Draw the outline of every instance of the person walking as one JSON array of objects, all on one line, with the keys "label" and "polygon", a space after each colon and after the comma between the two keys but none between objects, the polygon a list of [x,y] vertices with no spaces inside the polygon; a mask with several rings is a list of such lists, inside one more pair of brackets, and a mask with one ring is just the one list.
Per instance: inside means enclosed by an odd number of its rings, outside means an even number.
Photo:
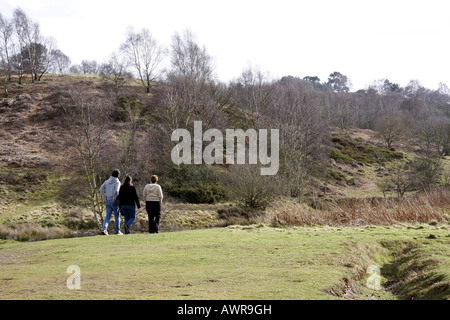
[{"label": "person walking", "polygon": [[136,218],[136,205],[140,210],[140,204],[138,196],[135,188],[132,183],[132,176],[127,175],[124,182],[120,188],[119,193],[119,200],[121,211],[124,217],[124,226],[125,234],[131,234],[131,227]]},{"label": "person walking", "polygon": [[150,184],[146,185],[143,192],[143,196],[146,201],[146,210],[148,215],[149,221],[149,233],[159,233],[159,227],[161,215],[161,204],[163,199],[163,195],[161,187],[158,183],[158,178],[156,175],[152,175],[150,180]]},{"label": "person walking", "polygon": [[120,184],[119,178],[120,172],[117,168],[112,173],[111,177],[103,183],[99,190],[101,194],[105,201],[106,207],[106,216],[103,222],[102,231],[103,234],[108,235],[107,229],[113,211],[115,220],[115,233],[119,235],[123,235],[120,231],[120,217],[118,205],[115,203],[116,199],[119,194]]}]

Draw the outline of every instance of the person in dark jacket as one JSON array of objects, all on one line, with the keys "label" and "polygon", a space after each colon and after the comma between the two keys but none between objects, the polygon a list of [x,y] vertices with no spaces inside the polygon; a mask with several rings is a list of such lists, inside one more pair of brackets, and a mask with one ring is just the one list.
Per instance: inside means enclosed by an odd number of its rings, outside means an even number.
[{"label": "person in dark jacket", "polygon": [[132,224],[135,220],[136,216],[136,206],[140,209],[140,204],[138,196],[135,188],[132,183],[132,177],[127,175],[124,182],[120,188],[119,193],[119,197],[120,207],[125,220],[124,223],[125,234],[131,234],[131,228]]}]

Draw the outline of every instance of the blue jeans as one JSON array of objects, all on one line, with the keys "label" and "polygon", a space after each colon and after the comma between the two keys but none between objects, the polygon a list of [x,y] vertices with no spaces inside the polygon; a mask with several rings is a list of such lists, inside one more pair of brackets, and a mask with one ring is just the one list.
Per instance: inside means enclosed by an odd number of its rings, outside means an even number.
[{"label": "blue jeans", "polygon": [[107,200],[106,203],[106,216],[103,223],[103,230],[106,230],[108,227],[112,212],[114,212],[115,224],[115,233],[118,233],[120,230],[120,218],[119,209],[115,201],[111,200]]},{"label": "blue jeans", "polygon": [[[131,231],[131,226],[134,221],[135,221],[136,215],[136,210],[135,206],[128,206],[122,205],[121,207],[122,213],[124,216],[125,224]],[[125,233],[128,234],[127,230],[125,228]]]}]

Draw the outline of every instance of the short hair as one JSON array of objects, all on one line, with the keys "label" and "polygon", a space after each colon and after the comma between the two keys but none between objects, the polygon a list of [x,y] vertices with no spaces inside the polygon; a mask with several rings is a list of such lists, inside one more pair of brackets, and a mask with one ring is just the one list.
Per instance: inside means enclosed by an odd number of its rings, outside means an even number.
[{"label": "short hair", "polygon": [[115,169],[114,171],[113,169],[112,176],[118,178],[120,174],[120,170],[119,169]]},{"label": "short hair", "polygon": [[156,175],[152,175],[150,179],[151,183],[157,183],[158,181],[158,176]]}]

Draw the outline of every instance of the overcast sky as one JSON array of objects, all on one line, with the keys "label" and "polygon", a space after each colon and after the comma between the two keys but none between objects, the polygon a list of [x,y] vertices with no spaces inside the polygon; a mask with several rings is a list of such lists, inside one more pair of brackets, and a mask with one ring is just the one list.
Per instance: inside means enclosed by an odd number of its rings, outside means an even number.
[{"label": "overcast sky", "polygon": [[189,29],[196,35],[198,43],[205,46],[215,62],[217,75],[220,80],[227,81],[237,78],[244,69],[251,65],[271,74],[275,78],[290,75],[299,77],[318,76],[324,83],[332,72],[337,71],[347,76],[353,84],[352,91],[363,88],[375,80],[386,79],[404,86],[411,80],[417,80],[427,88],[436,89],[440,81],[450,86],[450,0],[307,0],[221,0],[35,0],[0,0],[0,12],[7,17],[12,17],[13,9],[20,7],[33,20],[39,22],[43,35],[54,37],[60,49],[71,58],[73,64],[78,64],[84,59],[104,62],[113,51],[117,50],[124,40],[127,27],[132,26],[137,30],[146,27],[162,45],[169,46],[173,33]]}]

